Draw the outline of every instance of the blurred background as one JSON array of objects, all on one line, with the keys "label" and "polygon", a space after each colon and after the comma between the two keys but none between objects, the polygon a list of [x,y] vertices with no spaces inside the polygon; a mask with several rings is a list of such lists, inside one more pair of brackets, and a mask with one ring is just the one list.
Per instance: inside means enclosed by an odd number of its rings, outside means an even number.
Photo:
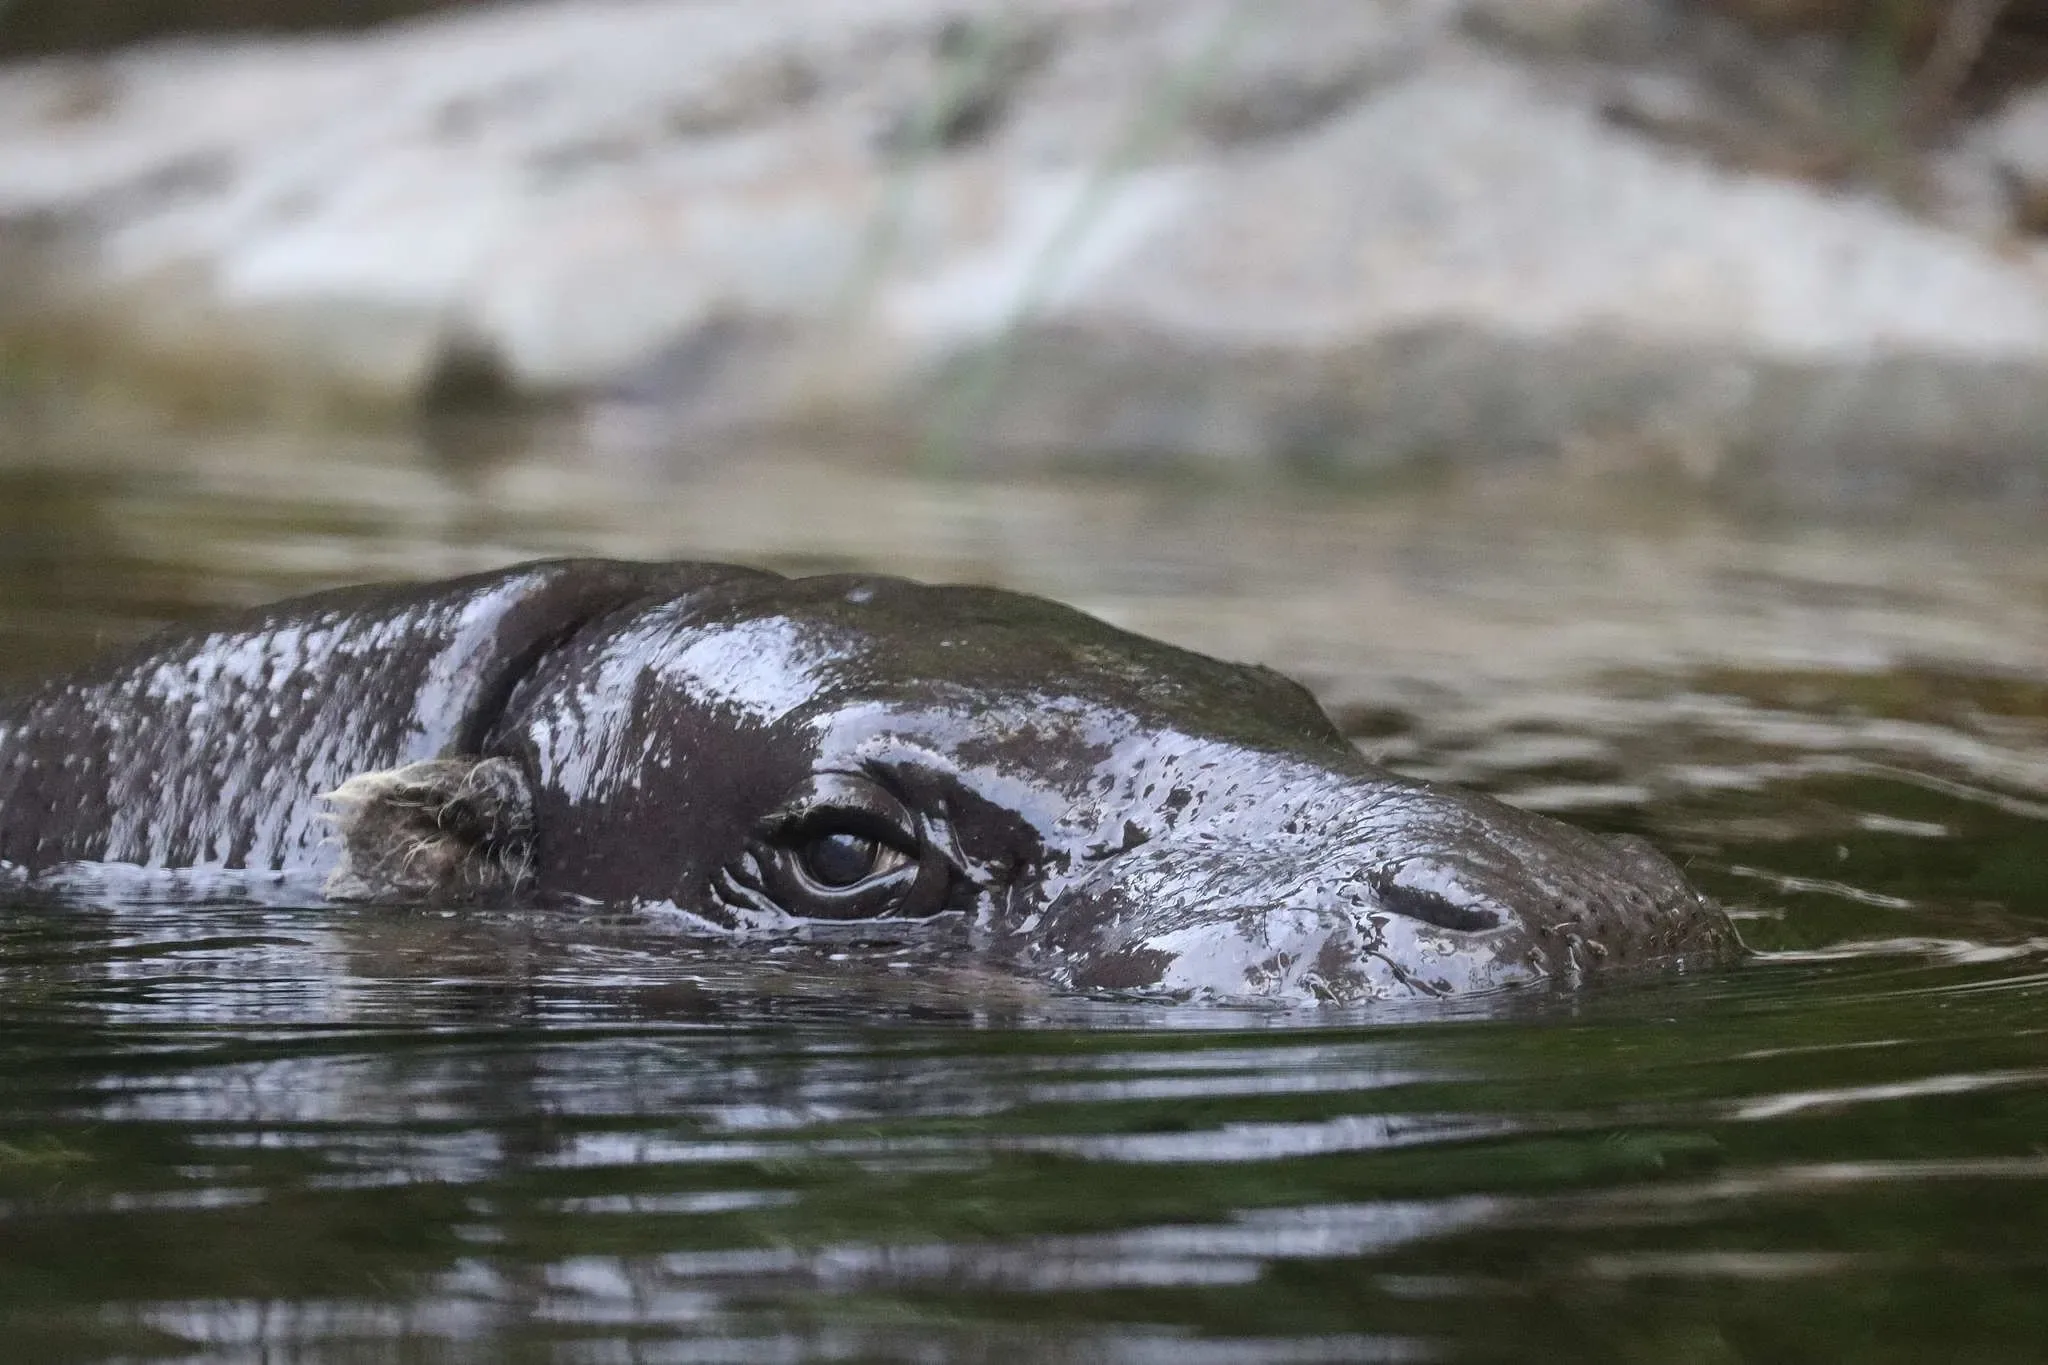
[{"label": "blurred background", "polygon": [[168,618],[340,581],[450,573],[541,553],[729,557],[793,570],[861,566],[1038,589],[1175,640],[1293,670],[1398,756],[1398,731],[1460,715],[1576,713],[1616,677],[1741,677],[2048,676],[2040,536],[2048,479],[2048,6],[2031,0],[839,0],[418,3],[407,0],[0,0],[0,680],[31,676]]},{"label": "blurred background", "polygon": [[0,1336],[21,1359],[840,1360],[2039,1360],[2048,1127],[2048,536],[2048,0],[0,0],[0,689],[171,620],[341,582],[449,574],[546,554],[681,556],[985,582],[1047,593],[1139,630],[1302,677],[1371,757],[1607,830],[1648,833],[1734,914],[1758,961],[1728,974],[1479,1002],[1470,1013],[1258,1014],[1031,998],[987,979],[689,944],[665,926],[170,901],[0,913]]},{"label": "blurred background", "polygon": [[1670,736],[1702,696],[1723,731],[1795,694],[1806,709],[2001,730],[1985,775],[2048,794],[2037,740],[2048,635],[2048,5],[2029,0],[836,0],[341,4],[336,0],[0,0],[0,681],[27,679],[166,620],[338,582],[438,575],[557,553],[728,558],[796,571],[859,567],[1039,590],[1176,641],[1296,673],[1384,760],[1675,838],[1709,768]]},{"label": "blurred background", "polygon": [[865,567],[1042,590],[1136,628],[1301,675],[1381,758],[1628,820],[1688,769],[1641,751],[1672,720],[1671,697],[1781,695],[1785,679],[1861,716],[1874,686],[1951,722],[1998,695],[2000,723],[2037,723],[2048,628],[2048,5],[2028,0],[840,0],[340,4],[338,0],[0,0],[0,676],[27,679],[168,619],[335,582],[452,573],[546,553],[732,558],[792,570]]}]

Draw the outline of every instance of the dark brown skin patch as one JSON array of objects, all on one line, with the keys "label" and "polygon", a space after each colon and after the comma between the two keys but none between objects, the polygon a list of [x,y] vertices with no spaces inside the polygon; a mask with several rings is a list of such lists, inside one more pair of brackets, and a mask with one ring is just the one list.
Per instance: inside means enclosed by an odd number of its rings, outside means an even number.
[{"label": "dark brown skin patch", "polygon": [[1155,986],[1174,960],[1174,954],[1154,949],[1128,949],[1104,954],[1074,973],[1071,983],[1078,988],[1094,990],[1135,990]]}]

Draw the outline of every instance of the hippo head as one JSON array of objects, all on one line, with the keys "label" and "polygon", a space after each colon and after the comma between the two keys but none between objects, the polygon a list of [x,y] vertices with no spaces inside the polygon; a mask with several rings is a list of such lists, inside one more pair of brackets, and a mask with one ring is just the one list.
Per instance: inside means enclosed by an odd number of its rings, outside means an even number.
[{"label": "hippo head", "polygon": [[531,662],[476,753],[363,777],[345,786],[343,893],[432,897],[458,888],[564,894],[608,902],[665,902],[728,930],[776,930],[811,921],[930,921],[1016,968],[1064,987],[1218,999],[1362,1000],[1481,991],[1606,968],[1712,960],[1734,946],[1727,920],[1643,841],[1598,837],[1483,797],[1402,778],[1367,763],[1300,686],[1264,668],[1228,664],[1129,634],[1065,607],[1012,593],[855,575],[786,579],[741,573],[686,594],[644,600],[589,621]]}]

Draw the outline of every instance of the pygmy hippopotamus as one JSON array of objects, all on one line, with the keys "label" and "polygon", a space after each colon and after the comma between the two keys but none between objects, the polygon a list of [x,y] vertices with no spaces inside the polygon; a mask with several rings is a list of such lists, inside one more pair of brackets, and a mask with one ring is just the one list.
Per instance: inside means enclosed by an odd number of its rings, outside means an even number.
[{"label": "pygmy hippopotamus", "polygon": [[30,884],[83,863],[260,873],[336,901],[657,904],[718,933],[782,933],[821,921],[920,922],[984,959],[1063,988],[1213,999],[1351,1002],[1484,991],[1620,968],[1709,964],[1739,951],[1729,920],[1642,839],[1602,838],[1481,796],[1403,778],[1366,762],[1300,686],[1265,668],[1226,663],[1130,634],[1050,601],[1003,591],[852,574],[797,578],[723,565],[563,560],[430,584],[336,590],[165,633],[0,705],[0,862]]}]

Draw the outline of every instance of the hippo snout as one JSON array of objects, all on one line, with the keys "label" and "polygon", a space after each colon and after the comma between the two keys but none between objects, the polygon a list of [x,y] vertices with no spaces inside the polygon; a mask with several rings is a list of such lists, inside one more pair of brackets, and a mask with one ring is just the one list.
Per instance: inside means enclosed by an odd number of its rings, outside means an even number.
[{"label": "hippo snout", "polygon": [[1482,993],[1624,969],[1705,965],[1740,951],[1724,915],[1688,885],[1677,868],[1642,839],[1603,838],[1476,796],[1415,790],[1406,820],[1392,818],[1384,792],[1374,792],[1362,818],[1287,821],[1293,831],[1219,840],[1206,831],[1145,843],[1060,890],[1048,912],[1060,978],[1078,988],[1155,991],[1179,998],[1337,1003]]}]

